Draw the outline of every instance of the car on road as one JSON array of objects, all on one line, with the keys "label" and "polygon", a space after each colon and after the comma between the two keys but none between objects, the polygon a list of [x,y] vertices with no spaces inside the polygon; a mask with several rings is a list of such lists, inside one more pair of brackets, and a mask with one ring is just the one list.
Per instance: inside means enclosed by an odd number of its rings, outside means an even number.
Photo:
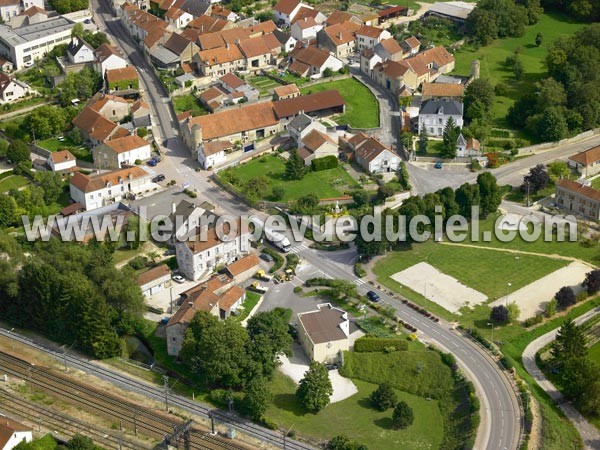
[{"label": "car on road", "polygon": [[91,24],[91,20],[89,19],[85,19],[84,22],[86,24]]},{"label": "car on road", "polygon": [[179,275],[174,275],[172,278],[174,282],[180,283],[180,284],[185,282],[185,278],[183,276]]},{"label": "car on road", "polygon": [[166,175],[160,174],[152,178],[152,182],[157,183],[161,182],[165,180],[165,176]]},{"label": "car on road", "polygon": [[442,162],[436,162],[434,166],[435,169],[442,169],[443,167],[443,166]]},{"label": "car on road", "polygon": [[155,158],[151,158],[153,159],[150,159],[147,163],[149,166],[154,167],[158,164],[158,162]]},{"label": "car on road", "polygon": [[274,260],[272,256],[266,253],[261,253],[260,258],[267,262],[273,262],[273,260]]},{"label": "car on road", "polygon": [[380,301],[380,297],[376,292],[372,291],[368,291],[366,295],[368,299],[372,302],[376,303]]}]

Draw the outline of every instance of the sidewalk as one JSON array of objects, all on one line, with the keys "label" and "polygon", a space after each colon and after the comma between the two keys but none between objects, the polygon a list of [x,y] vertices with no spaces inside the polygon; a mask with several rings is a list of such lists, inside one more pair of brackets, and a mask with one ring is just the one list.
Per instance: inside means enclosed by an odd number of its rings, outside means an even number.
[{"label": "sidewalk", "polygon": [[[581,435],[586,449],[596,449],[600,448],[600,431],[586,420],[575,408],[572,404],[565,402],[560,392],[546,377],[536,364],[536,354],[543,348],[555,339],[558,329],[554,330],[545,334],[531,342],[524,351],[522,357],[523,363],[527,371],[535,380],[540,387],[554,400],[565,415],[573,424]],[[596,308],[575,319],[575,323],[579,325],[585,322],[600,313],[600,308]]]}]

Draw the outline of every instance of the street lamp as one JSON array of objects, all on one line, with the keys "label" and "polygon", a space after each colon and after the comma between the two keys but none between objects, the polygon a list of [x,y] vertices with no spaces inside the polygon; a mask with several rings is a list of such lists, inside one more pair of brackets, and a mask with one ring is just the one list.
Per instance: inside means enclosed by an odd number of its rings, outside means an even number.
[{"label": "street lamp", "polygon": [[492,344],[494,341],[494,323],[492,322],[488,322],[487,325],[490,326],[491,326],[492,333],[491,336]]},{"label": "street lamp", "polygon": [[509,288],[513,285],[509,282],[507,282],[506,291],[506,295],[505,299],[506,307],[508,307],[508,302]]}]

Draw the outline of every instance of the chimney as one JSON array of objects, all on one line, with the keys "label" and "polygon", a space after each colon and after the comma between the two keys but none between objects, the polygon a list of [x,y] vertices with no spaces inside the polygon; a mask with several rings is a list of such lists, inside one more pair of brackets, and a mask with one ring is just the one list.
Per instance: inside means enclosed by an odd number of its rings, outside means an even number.
[{"label": "chimney", "polygon": [[341,41],[342,37],[342,33],[341,30],[338,34],[338,39],[340,39]]},{"label": "chimney", "polygon": [[188,302],[188,304],[189,308],[193,309],[194,307],[193,302]]}]

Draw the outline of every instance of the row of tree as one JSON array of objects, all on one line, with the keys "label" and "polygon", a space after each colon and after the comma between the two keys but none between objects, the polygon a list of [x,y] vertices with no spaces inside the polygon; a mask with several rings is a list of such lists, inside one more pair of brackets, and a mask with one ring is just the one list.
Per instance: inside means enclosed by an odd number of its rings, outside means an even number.
[{"label": "row of tree", "polygon": [[588,355],[587,340],[583,326],[578,326],[571,320],[567,320],[560,328],[556,338],[551,347],[551,363],[553,371],[557,372],[564,395],[575,404],[580,411],[590,414],[600,414],[600,367],[590,359]]},{"label": "row of tree", "polygon": [[0,234],[0,252],[9,256],[0,260],[0,316],[16,326],[37,331],[58,342],[73,344],[92,356],[103,358],[119,355],[121,350],[120,334],[130,333],[143,308],[143,297],[136,280],[135,273],[129,268],[118,270],[112,264],[114,245],[93,242],[85,246],[53,239],[46,243],[38,241],[27,249],[30,256],[24,256],[19,244],[6,234]]},{"label": "row of tree", "polygon": [[[386,210],[382,219],[381,230],[374,230],[373,226],[369,226],[369,232],[381,231],[381,239],[368,241],[363,238],[362,233],[357,233],[356,243],[359,254],[363,257],[370,257],[378,255],[390,249],[399,248],[405,243],[397,241],[389,241],[386,237],[385,216],[405,216],[407,225],[410,223],[411,219],[419,215],[425,215],[432,224],[435,223],[436,207],[440,210],[444,223],[453,215],[459,215],[470,220],[473,206],[478,206],[480,210],[480,215],[483,219],[497,210],[502,198],[501,193],[494,176],[487,172],[478,175],[476,184],[465,183],[455,190],[449,187],[440,190],[434,193],[427,194],[423,197],[417,196],[410,197],[404,201],[401,207],[396,210]],[[406,236],[407,242],[411,241],[410,236]]]},{"label": "row of tree", "polygon": [[551,8],[566,13],[579,20],[592,22],[596,21],[600,21],[600,2],[593,0],[542,0],[542,6],[545,8]]}]

